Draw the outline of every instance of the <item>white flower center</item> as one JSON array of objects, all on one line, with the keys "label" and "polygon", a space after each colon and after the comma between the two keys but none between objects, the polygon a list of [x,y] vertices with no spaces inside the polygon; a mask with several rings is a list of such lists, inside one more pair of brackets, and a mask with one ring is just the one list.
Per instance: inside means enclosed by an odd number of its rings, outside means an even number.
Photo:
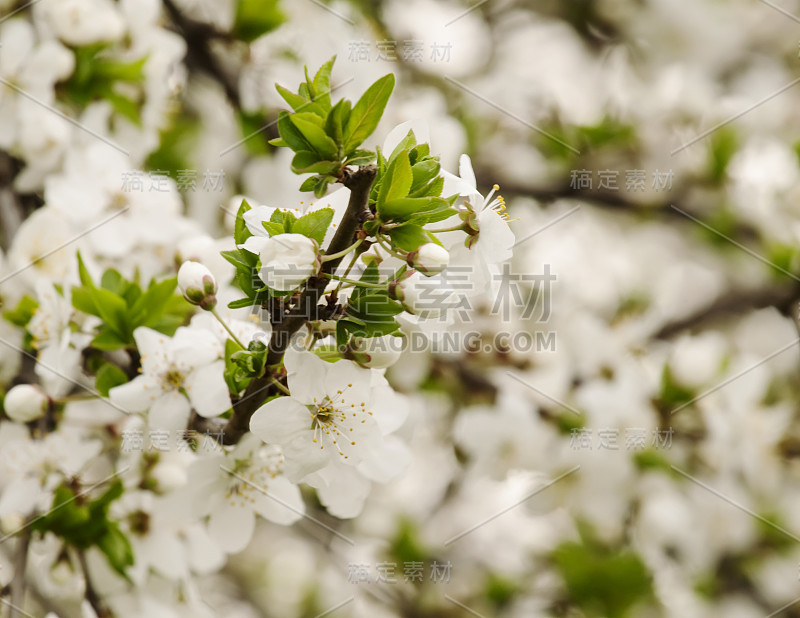
[{"label": "white flower center", "polygon": [[269,454],[259,457],[251,457],[241,460],[236,460],[234,468],[236,475],[230,475],[230,480],[227,487],[226,496],[231,505],[242,507],[255,502],[255,494],[262,494],[268,490],[269,482],[281,473],[284,460],[283,454],[279,452],[270,452]]}]

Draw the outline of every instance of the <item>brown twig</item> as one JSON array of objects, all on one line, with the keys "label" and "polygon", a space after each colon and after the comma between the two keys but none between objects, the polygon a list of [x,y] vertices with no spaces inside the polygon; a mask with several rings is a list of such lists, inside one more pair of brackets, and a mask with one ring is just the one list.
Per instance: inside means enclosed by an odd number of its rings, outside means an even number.
[{"label": "brown twig", "polygon": [[85,587],[85,597],[99,618],[111,618],[113,615],[106,605],[105,605],[97,592],[94,588],[90,578],[89,569],[83,550],[77,550],[79,564],[84,575]]}]

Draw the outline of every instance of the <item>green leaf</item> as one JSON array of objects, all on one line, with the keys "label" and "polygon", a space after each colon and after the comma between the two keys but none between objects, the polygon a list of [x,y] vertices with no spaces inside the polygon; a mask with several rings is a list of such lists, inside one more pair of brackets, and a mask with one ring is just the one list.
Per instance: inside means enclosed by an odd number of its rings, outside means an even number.
[{"label": "green leaf", "polygon": [[317,175],[305,179],[301,185],[299,191],[304,192],[313,191],[316,187],[319,182],[321,176]]},{"label": "green leaf", "polygon": [[99,317],[99,313],[94,303],[94,300],[89,288],[84,286],[85,287],[76,287],[72,288],[71,298],[73,307],[83,313]]},{"label": "green leaf", "polygon": [[130,312],[132,316],[132,330],[141,325],[151,327],[162,315],[167,304],[174,295],[177,287],[177,278],[173,277],[157,283],[152,281],[145,293],[135,302],[131,308]]},{"label": "green leaf", "polygon": [[[275,84],[276,89],[281,96],[290,106],[294,111],[298,111],[306,107],[311,102],[297,94],[293,93],[286,88],[278,84]],[[305,110],[309,112],[313,110]]]},{"label": "green leaf", "polygon": [[444,184],[444,178],[441,176],[437,176],[427,183],[420,186],[413,185],[408,197],[440,197]]},{"label": "green leaf", "polygon": [[416,150],[415,147],[417,143],[413,130],[410,130],[406,136],[401,140],[390,155],[388,162],[390,163],[396,156],[404,150],[409,150],[409,158],[412,150]]},{"label": "green leaf", "polygon": [[[337,144],[328,136],[323,128],[314,122],[309,120],[307,115],[296,113],[289,117],[291,121],[313,148],[315,152],[319,154],[321,159],[330,160],[338,158],[337,153]],[[314,118],[319,118],[315,115]]]},{"label": "green leaf", "polygon": [[10,310],[3,313],[3,317],[9,322],[23,329],[32,318],[38,306],[38,302],[29,296],[25,295],[13,310]]},{"label": "green leaf", "polygon": [[131,342],[122,338],[116,333],[108,327],[103,327],[90,343],[90,346],[97,349],[105,351],[112,351],[126,348]]},{"label": "green leaf", "polygon": [[104,535],[98,539],[97,545],[100,550],[105,556],[110,566],[119,574],[127,578],[125,570],[134,564],[134,556],[132,547],[129,541],[119,528],[118,524],[114,523],[109,525]]},{"label": "green leaf", "polygon": [[369,322],[361,320],[357,321],[350,317],[337,320],[337,342],[338,340],[338,330],[339,324],[343,324],[342,328],[348,333],[357,337],[370,338],[393,334],[399,331],[400,325],[394,318],[388,317],[382,319]]},{"label": "green leaf", "polygon": [[434,197],[422,197],[418,198],[404,197],[385,202],[379,209],[379,214],[384,221],[403,221],[408,219],[417,214],[427,214],[439,210],[448,208],[448,204],[445,199]]},{"label": "green leaf", "polygon": [[238,396],[248,385],[252,377],[243,372],[241,367],[232,358],[238,353],[243,352],[243,348],[231,339],[227,339],[225,346],[225,369],[223,375],[230,392],[234,395]]},{"label": "green leaf", "polygon": [[593,542],[582,544],[574,542],[565,542],[556,549],[553,558],[567,588],[570,600],[589,615],[603,616],[609,618],[622,618],[633,614],[632,610],[637,603],[648,599],[652,594],[651,577],[638,555],[626,550],[615,550],[601,546]]},{"label": "green leaf", "polygon": [[344,131],[344,140],[343,149],[345,154],[349,155],[357,148],[373,133],[379,122],[394,87],[395,81],[394,75],[390,73],[372,84],[353,107],[351,114]]},{"label": "green leaf", "polygon": [[102,288],[92,288],[91,293],[95,306],[102,320],[123,338],[128,337],[131,331],[130,325],[128,321],[127,310],[127,306],[124,300],[119,296],[109,291]]},{"label": "green leaf", "polygon": [[288,211],[277,210],[271,215],[270,222],[281,224],[284,229],[285,233],[293,233],[293,225],[297,220],[295,216],[292,212]]},{"label": "green leaf", "polygon": [[236,309],[254,306],[254,301],[250,298],[244,298],[229,302],[227,306],[231,309]]},{"label": "green leaf", "polygon": [[237,246],[243,244],[252,234],[247,227],[243,217],[243,215],[251,209],[251,207],[246,200],[243,199],[237,212],[234,225],[234,240]]},{"label": "green leaf", "polygon": [[405,224],[391,229],[387,231],[394,244],[398,246],[402,249],[409,252],[417,250],[421,244],[436,242],[427,231],[424,230],[421,226],[412,224]]},{"label": "green leaf", "polygon": [[313,82],[313,91],[315,95],[315,101],[322,105],[325,110],[331,110],[330,85],[330,77],[333,65],[336,59],[335,54],[332,58],[320,67],[315,76]]},{"label": "green leaf", "polygon": [[425,213],[417,214],[407,219],[407,223],[413,223],[417,225],[424,225],[448,219],[453,216],[459,214],[456,209],[448,207],[440,210],[436,210]]},{"label": "green leaf", "polygon": [[232,33],[237,38],[249,43],[274,30],[286,21],[286,17],[280,8],[280,0],[238,0]]},{"label": "green leaf", "polygon": [[413,182],[410,190],[411,192],[425,185],[430,181],[438,176],[441,167],[438,161],[432,157],[415,163],[412,167]]},{"label": "green leaf", "polygon": [[352,295],[348,303],[348,315],[357,317],[367,322],[385,321],[390,317],[403,312],[403,308],[401,304],[390,298],[386,292],[371,290],[369,292],[358,295]]},{"label": "green leaf", "polygon": [[140,104],[132,99],[117,92],[111,87],[101,89],[102,98],[109,102],[114,110],[120,115],[128,119],[136,126],[141,127],[142,125],[140,110]]},{"label": "green leaf", "polygon": [[326,121],[325,128],[326,133],[334,141],[338,148],[342,146],[343,140],[343,132],[350,114],[351,110],[349,101],[345,99],[341,99],[328,114]]},{"label": "green leaf", "polygon": [[280,136],[286,142],[290,148],[296,152],[301,151],[312,151],[313,149],[311,145],[293,123],[290,119],[292,115],[282,110],[279,114],[277,125]]},{"label": "green leaf", "polygon": [[[413,165],[418,162],[428,158],[430,153],[430,146],[426,143],[421,143],[412,148],[410,154],[410,159]],[[434,158],[438,161],[438,157]]]},{"label": "green leaf", "polygon": [[375,284],[379,283],[379,269],[377,260],[373,260],[367,265],[362,274],[359,281],[366,283]]},{"label": "green leaf", "polygon": [[298,219],[292,226],[293,233],[301,234],[315,240],[321,246],[323,242],[325,235],[333,220],[334,212],[333,208],[323,208],[307,213]]},{"label": "green leaf", "polygon": [[80,252],[77,252],[77,256],[79,277],[81,284],[85,286],[94,287],[93,280],[89,274],[81,255]]},{"label": "green leaf", "polygon": [[368,150],[361,149],[357,149],[347,157],[344,163],[347,165],[352,165],[357,166],[371,164],[376,158],[376,153]]},{"label": "green leaf", "polygon": [[320,179],[315,188],[314,193],[315,197],[320,198],[324,196],[327,192],[328,184],[332,184],[333,180],[330,176],[319,176]]},{"label": "green leaf", "polygon": [[110,389],[128,382],[128,378],[124,371],[112,363],[107,363],[102,365],[96,376],[96,390],[104,397],[108,397]]},{"label": "green leaf", "polygon": [[320,160],[320,155],[314,152],[304,151],[297,152],[291,163],[291,168],[294,173],[299,174],[307,173],[324,174],[331,174],[336,173],[340,169],[341,165],[338,161]]},{"label": "green leaf", "polygon": [[412,182],[412,172],[408,156],[408,151],[403,150],[391,162],[382,178],[377,200],[377,209],[379,214],[383,215],[386,202],[392,201],[407,196]]},{"label": "green leaf", "polygon": [[269,221],[265,221],[261,224],[268,233],[270,237],[280,234],[285,233],[284,227],[280,224]]},{"label": "green leaf", "polygon": [[172,336],[178,327],[187,323],[189,318],[194,312],[194,307],[185,301],[182,295],[178,294],[173,294],[167,301],[161,316],[153,322],[148,322],[148,326],[168,336]]}]

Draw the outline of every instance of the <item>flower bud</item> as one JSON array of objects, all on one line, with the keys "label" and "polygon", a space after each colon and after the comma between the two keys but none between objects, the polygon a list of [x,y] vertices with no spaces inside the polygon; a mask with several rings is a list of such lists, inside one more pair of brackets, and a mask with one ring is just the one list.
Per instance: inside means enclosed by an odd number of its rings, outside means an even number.
[{"label": "flower bud", "polygon": [[359,337],[354,339],[348,351],[347,356],[362,366],[369,368],[380,369],[393,365],[401,355],[405,338],[392,335],[386,335],[379,337],[363,338]]},{"label": "flower bud", "polygon": [[262,281],[272,289],[280,291],[291,291],[297,289],[310,277],[318,272],[321,262],[316,241],[301,234],[287,233],[273,236],[266,240],[260,249],[261,267],[259,274]]},{"label": "flower bud", "polygon": [[449,254],[447,250],[438,244],[432,242],[423,244],[415,251],[410,252],[407,257],[407,262],[409,266],[428,276],[436,274],[445,269],[449,263]]},{"label": "flower bud", "polygon": [[14,421],[25,423],[41,418],[47,412],[50,402],[48,396],[37,387],[32,385],[24,384],[13,387],[6,393],[3,405],[7,416]]},{"label": "flower bud", "polygon": [[198,305],[205,310],[210,310],[214,308],[217,302],[216,296],[217,288],[216,280],[210,270],[206,267],[198,262],[192,261],[187,261],[183,263],[178,272],[178,285],[187,301],[193,304]]},{"label": "flower bud", "polygon": [[437,317],[453,303],[453,291],[439,276],[427,277],[416,271],[409,271],[400,278],[390,283],[388,290],[390,295],[402,303],[406,311],[424,318]]},{"label": "flower bud", "polygon": [[187,476],[185,469],[177,464],[169,462],[160,462],[154,466],[150,472],[150,477],[155,483],[157,490],[162,493],[170,492],[186,484]]}]

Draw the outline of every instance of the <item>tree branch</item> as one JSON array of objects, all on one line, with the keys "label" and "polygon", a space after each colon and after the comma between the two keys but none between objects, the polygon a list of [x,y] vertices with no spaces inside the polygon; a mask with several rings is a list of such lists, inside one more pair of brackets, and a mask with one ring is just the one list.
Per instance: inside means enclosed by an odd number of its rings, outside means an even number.
[{"label": "tree branch", "polygon": [[88,565],[84,553],[81,549],[77,551],[79,564],[84,575],[85,587],[85,597],[99,618],[111,618],[112,614],[110,610],[105,605],[91,583]]},{"label": "tree branch", "polygon": [[226,71],[214,54],[210,45],[211,41],[215,39],[230,39],[227,34],[218,30],[209,24],[192,19],[183,14],[172,0],[164,0],[164,6],[178,34],[183,37],[187,45],[185,61],[188,69],[205,73],[218,82],[222,87],[230,103],[237,109],[241,109],[237,80]]},{"label": "tree branch", "polygon": [[[269,346],[266,371],[264,375],[251,381],[242,397],[233,406],[233,414],[223,429],[222,439],[224,444],[236,444],[249,429],[250,419],[266,397],[276,394],[277,390],[273,383],[274,375],[271,368],[280,363],[292,338],[308,321],[316,319],[317,307],[329,282],[323,275],[333,273],[344,258],[340,257],[322,264],[320,275],[309,280],[295,307],[286,314],[273,330]],[[363,222],[372,216],[369,206],[369,194],[377,172],[375,165],[361,167],[354,171],[346,169],[341,181],[351,192],[346,211],[327,250],[328,254],[338,253],[353,244],[357,231]]]}]

